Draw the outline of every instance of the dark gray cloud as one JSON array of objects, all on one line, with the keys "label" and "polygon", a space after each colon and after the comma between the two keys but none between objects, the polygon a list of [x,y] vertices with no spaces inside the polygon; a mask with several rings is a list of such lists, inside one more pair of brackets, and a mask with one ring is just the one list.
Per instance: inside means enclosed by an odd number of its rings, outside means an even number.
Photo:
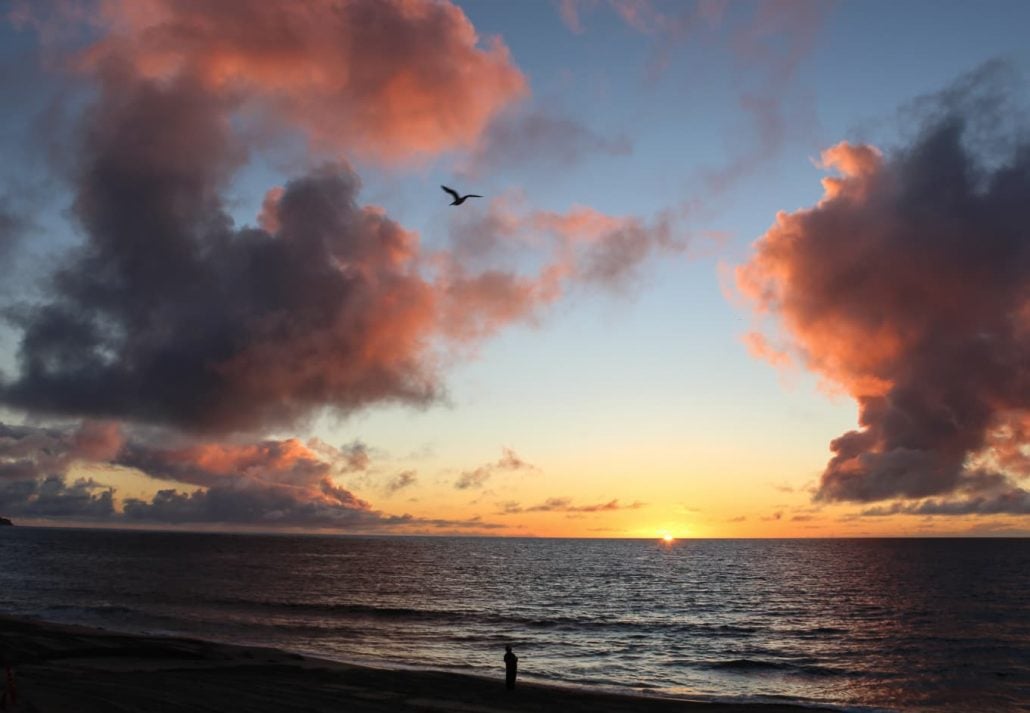
[{"label": "dark gray cloud", "polygon": [[[1030,222],[1030,149],[1025,133],[1000,135],[990,125],[1000,103],[971,91],[965,79],[960,91],[948,91],[931,103],[922,102],[920,130],[911,143],[883,156],[872,147],[841,144],[824,153],[823,162],[838,169],[843,176],[825,179],[826,197],[810,209],[782,215],[756,246],[756,256],[738,272],[739,284],[763,309],[781,318],[789,351],[803,364],[847,390],[858,402],[860,429],[845,433],[829,444],[833,454],[816,491],[816,500],[866,502],[896,498],[917,499],[948,494],[968,497],[965,506],[937,500],[914,508],[980,511],[1009,501],[996,499],[999,489],[1015,492],[1017,481],[1030,475],[1030,246],[1026,227]],[[979,73],[973,74],[975,88],[987,80]]]},{"label": "dark gray cloud", "polygon": [[237,430],[292,423],[324,404],[345,412],[379,401],[429,402],[437,395],[436,380],[421,351],[431,290],[413,268],[414,238],[380,211],[360,208],[355,200],[360,182],[346,166],[329,166],[289,183],[273,206],[275,231],[232,227],[220,196],[243,154],[227,124],[225,101],[184,78],[163,84],[133,79],[115,67],[104,74],[100,103],[86,116],[73,210],[88,238],[55,275],[49,301],[20,311],[16,322],[23,331],[17,377],[0,388],[0,397],[10,405],[36,412],[109,417],[168,424],[191,430]]},{"label": "dark gray cloud", "polygon": [[0,194],[0,273],[7,272],[13,262],[15,249],[21,238],[25,226],[22,218],[16,213],[8,198]]},{"label": "dark gray cloud", "polygon": [[325,480],[315,487],[325,495],[324,499],[301,497],[291,487],[241,487],[235,481],[225,485],[213,485],[203,490],[180,492],[174,489],[161,490],[149,501],[132,498],[126,499],[123,504],[125,518],[129,520],[170,523],[217,523],[243,525],[331,527],[349,528],[364,527],[381,527],[406,522],[408,518],[385,516]]},{"label": "dark gray cloud", "polygon": [[21,479],[4,482],[0,480],[0,512],[9,517],[25,517],[47,519],[101,520],[110,518],[114,513],[114,489],[88,478],[80,478],[69,484],[64,476],[55,474],[39,479]]}]

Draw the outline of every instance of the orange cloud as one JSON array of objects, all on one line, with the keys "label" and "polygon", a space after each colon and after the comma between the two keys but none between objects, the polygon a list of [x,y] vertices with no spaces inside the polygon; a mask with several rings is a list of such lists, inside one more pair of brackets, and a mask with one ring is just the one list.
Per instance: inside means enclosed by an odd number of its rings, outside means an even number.
[{"label": "orange cloud", "polygon": [[880,151],[874,147],[866,145],[855,145],[844,141],[822,152],[819,166],[828,169],[835,169],[843,174],[843,178],[829,177],[821,179],[825,194],[824,201],[834,198],[849,190],[855,192],[857,198],[864,198],[863,192],[870,181],[882,167],[882,156]]},{"label": "orange cloud", "polygon": [[778,367],[785,367],[791,364],[791,358],[789,353],[772,345],[766,336],[759,332],[752,331],[747,333],[743,336],[743,340],[750,353],[755,357],[766,360]]}]

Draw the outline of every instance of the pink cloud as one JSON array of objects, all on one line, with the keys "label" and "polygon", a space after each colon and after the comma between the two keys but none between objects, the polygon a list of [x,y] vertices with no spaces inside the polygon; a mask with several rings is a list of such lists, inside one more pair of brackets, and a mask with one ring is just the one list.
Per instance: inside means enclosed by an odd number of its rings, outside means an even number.
[{"label": "pink cloud", "polygon": [[428,0],[352,0],[342,3],[227,0],[220,2],[157,0],[105,0],[100,6],[109,31],[81,60],[87,67],[125,60],[141,78],[165,81],[188,73],[208,91],[233,97],[240,111],[255,111],[259,119],[301,129],[316,150],[341,155],[356,153],[396,163],[470,146],[499,110],[527,94],[526,82],[500,38],[482,40],[462,10],[451,3]]}]

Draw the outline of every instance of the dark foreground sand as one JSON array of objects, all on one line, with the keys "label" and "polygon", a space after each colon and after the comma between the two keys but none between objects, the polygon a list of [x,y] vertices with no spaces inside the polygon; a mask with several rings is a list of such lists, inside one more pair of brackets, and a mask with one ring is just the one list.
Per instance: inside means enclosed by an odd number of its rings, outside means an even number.
[{"label": "dark foreground sand", "polygon": [[0,617],[0,653],[13,665],[19,701],[7,710],[70,713],[160,711],[275,713],[294,712],[376,712],[453,711],[461,713],[501,713],[509,711],[654,713],[680,711],[779,713],[816,710],[792,706],[696,703],[522,683],[513,691],[505,691],[501,669],[496,680],[441,672],[381,670],[320,660],[274,649],[240,647],[187,639],[122,635],[99,630]]}]

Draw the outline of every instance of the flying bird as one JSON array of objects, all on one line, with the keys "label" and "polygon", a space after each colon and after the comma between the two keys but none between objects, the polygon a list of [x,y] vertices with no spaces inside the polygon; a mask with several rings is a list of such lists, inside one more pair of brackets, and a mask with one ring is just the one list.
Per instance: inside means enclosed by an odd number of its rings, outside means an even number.
[{"label": "flying bird", "polygon": [[454,206],[461,205],[467,198],[484,197],[476,194],[468,194],[464,196],[460,196],[454,189],[441,185],[441,188],[447,193],[451,195],[454,199],[450,205]]}]

